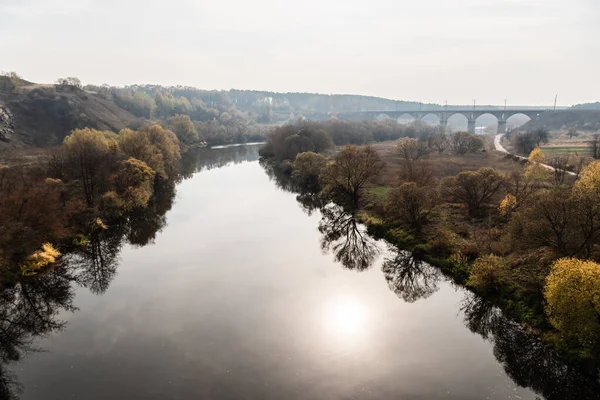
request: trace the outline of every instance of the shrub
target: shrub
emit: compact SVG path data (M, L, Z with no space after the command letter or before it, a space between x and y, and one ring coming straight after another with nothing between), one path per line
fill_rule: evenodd
M546 279L544 294L547 303L546 310L551 324L564 335L574 337L585 347L589 348L597 344L600 337L600 264L594 262L571 258L563 258L558 260L552 265L550 273Z
M486 255L478 258L473 264L467 284L476 289L484 291L489 290L497 290L506 282L507 268L506 261L501 257L493 255Z

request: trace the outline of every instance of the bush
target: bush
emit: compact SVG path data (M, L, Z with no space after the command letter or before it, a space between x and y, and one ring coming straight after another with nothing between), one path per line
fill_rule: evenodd
M544 295L547 303L546 310L551 324L565 336L574 338L587 349L597 346L600 338L600 264L591 261L587 261L571 258L563 258L556 261L551 267L551 271L546 280Z
M448 145L452 152L457 155L464 155L468 153L474 153L480 150L484 147L484 143L480 138L476 136L463 131L459 131L452 134L448 136Z
M479 257L473 264L467 284L475 289L483 291L497 291L502 285L506 283L507 267L506 261L501 257L493 255L484 255L486 256Z
M293 171L292 176L296 181L299 184L304 188L311 190L318 191L320 190L320 178L328 163L327 157L313 152L305 152L297 155L293 165Z

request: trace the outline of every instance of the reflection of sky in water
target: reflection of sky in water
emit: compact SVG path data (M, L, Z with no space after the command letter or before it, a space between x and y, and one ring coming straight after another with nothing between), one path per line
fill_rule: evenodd
M23 399L107 398L324 399L352 398L495 399L534 399L532 392L518 387L508 378L492 353L492 345L465 327L459 305L465 294L442 280L429 297L420 298L411 303L403 301L390 287L381 269L387 250L377 256L371 268L361 272L347 270L320 249L319 212L307 217L295 200L295 195L277 189L256 161L204 171L181 183L173 209L167 213L168 226L156 237L155 244L142 248L125 247L116 276L104 295L97 296L82 288L75 299L79 310L69 316L68 329L38 343L49 351L33 354L17 366L18 376L25 388Z

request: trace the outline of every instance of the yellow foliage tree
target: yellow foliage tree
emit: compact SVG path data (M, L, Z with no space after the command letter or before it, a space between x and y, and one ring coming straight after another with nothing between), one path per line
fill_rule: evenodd
M493 255L487 255L480 257L474 262L469 279L467 283L470 286L480 290L492 289L496 289L505 282L508 269L506 261L501 257Z
M24 276L29 276L37 274L40 270L49 265L55 263L57 259L61 254L52 244L48 243L44 243L41 250L39 250L30 255L21 266L21 271Z
M558 260L552 265L550 273L546 279L544 294L547 303L546 310L551 324L562 333L567 336L575 337L583 345L589 348L600 339L600 264L594 262L571 258L563 258Z
M536 147L530 154L528 158L528 163L524 175L526 179L535 180L540 181L550 179L551 175L551 171L543 165L545 161L545 158L540 148Z
M517 205L517 198L513 195L509 193L509 194L506 195L504 199L500 202L499 209L501 215L506 216L516 209Z
M136 207L144 207L147 205L153 190L153 184L155 173L146 163L131 156L130 158L121 162L119 166L119 170L115 178L116 191L122 201L123 206L126 210L130 210Z
M595 161L584 167L577 182L575 183L574 187L575 191L579 194L591 194L600 195L600 159L599 161Z

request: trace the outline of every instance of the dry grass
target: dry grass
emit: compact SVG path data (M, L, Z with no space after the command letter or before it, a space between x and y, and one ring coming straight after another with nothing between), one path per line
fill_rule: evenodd
M47 158L49 152L48 149L38 148L17 148L15 149L0 149L0 168L11 167L19 165L29 165L37 163Z
M486 151L462 156L458 156L444 152L440 153L434 152L429 155L426 161L430 166L433 180L438 181L448 176L453 176L463 171L476 170L485 167L491 167L501 173L506 174L517 171L519 172L523 171L523 165L517 162L501 153L488 149L493 148L493 136L485 137L486 147ZM386 163L386 167L381 176L381 184L394 186L399 184L402 171L402 163L399 157L394 155L395 141L374 144L373 146L378 152Z

